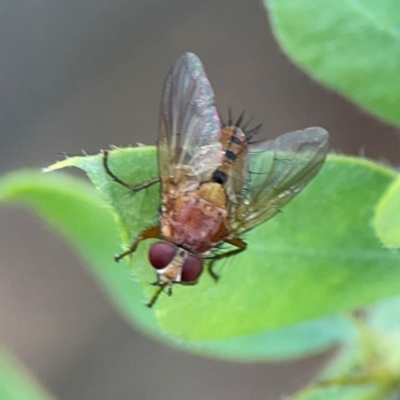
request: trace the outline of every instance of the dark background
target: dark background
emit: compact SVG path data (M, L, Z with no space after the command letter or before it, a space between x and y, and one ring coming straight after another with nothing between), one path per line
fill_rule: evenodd
M254 116L254 122L264 122L263 136L273 137L282 132L319 124L331 131L333 147L336 151L359 154L399 164L400 139L393 128L368 116L343 99L321 87L290 63L274 41L262 2L251 0L112 0L60 0L12 1L0 0L0 166L2 173L19 168L45 166L57 160L56 152L80 153L81 148L92 154L110 144L124 146L138 142L154 144L157 129L159 100L164 78L175 58L187 51L195 52L202 59L217 96L217 103L223 115L230 105L237 114L244 109ZM21 359L55 395L64 400L117 399L157 400L180 399L207 400L277 399L294 391L312 377L324 357L272 365L236 364L199 358L167 348L136 333L111 309L105 296L86 273L81 262L58 236L29 212L18 208L2 207L0 211L0 342Z

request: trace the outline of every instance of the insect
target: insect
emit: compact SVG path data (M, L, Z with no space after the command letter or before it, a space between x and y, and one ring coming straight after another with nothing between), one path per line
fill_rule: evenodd
M303 189L321 168L328 150L328 132L322 128L315 127L284 134L274 140L252 143L252 139L261 126L248 130L242 124L243 114L234 124L230 115L226 125L222 122L214 103L214 93L198 57L192 53L187 53L176 60L167 76L162 94L157 148L159 177L133 187L119 179L110 169L108 163L108 153L104 152L104 168L114 181L135 193L160 181L161 209L158 224L142 231L134 240L128 250L116 257L116 262L134 252L142 241L149 239L161 239L156 243L152 244L149 251L149 261L156 271L158 289L148 304L150 308L165 289L171 295L173 284L195 284L203 271L203 264L207 264L208 269L212 276L217 279L213 266L216 261L233 256L245 250L248 245L240 238L244 233L265 222L279 212L281 208ZM217 254L212 251L223 243L232 245L230 250Z

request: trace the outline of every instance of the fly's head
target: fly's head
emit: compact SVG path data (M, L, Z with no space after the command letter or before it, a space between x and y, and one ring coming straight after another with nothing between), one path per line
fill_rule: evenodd
M149 260L154 269L156 269L158 278L157 284L160 286L171 287L173 283L181 283L185 284L195 283L203 271L203 264L202 260L186 250L168 242L157 242L150 247L149 254Z

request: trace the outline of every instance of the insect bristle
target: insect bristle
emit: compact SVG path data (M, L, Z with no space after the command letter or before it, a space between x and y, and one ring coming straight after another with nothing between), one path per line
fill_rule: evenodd
M262 126L261 122L259 125L258 125L250 129L248 129L248 127L252 121L253 117L250 117L244 124L243 122L245 111L242 111L235 123L233 123L233 122L232 110L230 106L228 109L228 120L226 124L223 121L221 117L220 116L220 120L222 124L222 126L232 126L232 124L242 130L246 137L246 143L251 144L250 140L257 134L258 134Z
M220 121L220 127L223 128L226 126L226 125L224 121L220 112L218 110L218 114Z
M256 135L257 135L262 127L262 123L260 123L260 124L250 130L243 132L247 135L246 136L248 143L250 143L250 140Z
M248 126L251 122L253 118L253 116L251 116L245 124L243 124L241 129L244 131L246 131Z
M82 149L82 153L75 153L59 152L55 152L55 154L63 156L66 158L73 157L79 157L83 155L84 156L88 156L87 152L86 151Z
M245 111L242 111L242 112L239 116L237 120L234 125L238 127L240 127L242 123L244 117Z
M232 116L232 110L230 106L228 109L228 121L227 126L231 126L232 124L233 119Z

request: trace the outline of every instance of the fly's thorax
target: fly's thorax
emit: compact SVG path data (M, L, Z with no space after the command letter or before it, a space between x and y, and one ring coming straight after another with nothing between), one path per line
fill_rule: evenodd
M184 249L167 242L157 242L150 247L149 254L149 260L152 266L156 269L158 277L158 284L163 285L170 286L174 283L182 282L183 283L195 282L201 274L203 269L203 264L201 259Z
M175 200L172 208L162 214L160 221L161 235L165 240L182 247L197 255L200 255L209 250L217 243L221 241L221 238L227 233L227 212L225 207L215 205L209 200L202 197L200 193L214 201L220 203L225 201L225 193L222 186L214 183L206 183L200 192L193 192L177 197Z

